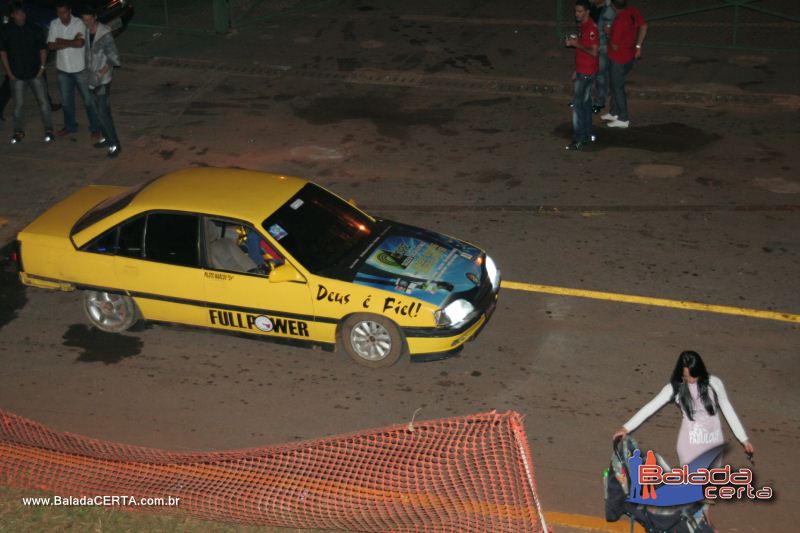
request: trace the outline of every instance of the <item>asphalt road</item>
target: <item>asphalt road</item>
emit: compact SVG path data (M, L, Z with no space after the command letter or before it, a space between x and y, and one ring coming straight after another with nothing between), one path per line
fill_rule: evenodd
M784 106L633 100L630 131L598 130L598 144L586 153L564 153L569 131L568 97L504 94L487 88L429 88L399 82L347 83L335 68L329 76L301 76L282 70L239 75L214 66L156 65L134 59L115 78L114 108L125 150L117 161L106 161L82 133L46 146L40 142L32 105L28 140L18 146L1 145L0 215L4 242L51 203L88 183L129 184L185 166L234 166L292 174L314 179L376 214L451 234L487 248L508 280L800 314L800 195L797 112ZM608 462L611 433L664 385L680 350L695 349L722 380L756 448L756 484L774 487L775 501L716 505L713 516L721 531L789 531L799 518L800 488L793 478L800 464L793 451L800 434L800 404L797 397L799 329L796 323L506 290L490 325L458 358L373 372L353 365L344 355L167 326L112 336L88 329L76 294L23 290L5 270L0 291L0 407L64 430L135 444L182 450L241 448L335 434L407 421L418 407L423 419L510 408L524 414L544 510L602 517L601 472ZM635 435L676 463L674 444L680 417L676 409L666 407ZM141 53L142 35L131 31L119 43ZM747 462L735 441L725 457L736 466Z

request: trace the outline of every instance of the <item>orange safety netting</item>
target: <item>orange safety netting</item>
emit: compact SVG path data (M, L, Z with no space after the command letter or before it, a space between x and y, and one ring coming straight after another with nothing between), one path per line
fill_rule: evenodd
M179 506L157 508L207 519L286 527L333 529L370 532L501 532L518 533L546 531L539 504L530 454L519 414L495 412L402 425L322 439L245 450L193 453L180 453L97 440L73 434L53 431L31 420L0 410L0 484L45 490L61 496L90 496L123 495L139 498L180 497Z

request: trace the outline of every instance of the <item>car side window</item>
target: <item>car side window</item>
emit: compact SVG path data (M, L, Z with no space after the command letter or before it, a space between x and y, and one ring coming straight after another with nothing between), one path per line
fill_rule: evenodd
M142 216L124 223L119 226L119 235L116 248L116 254L124 257L141 258L142 254L143 237L146 217Z
M194 215L171 213L152 213L147 216L144 244L144 257L150 260L182 266L199 267L198 230L199 218Z
M119 229L118 225L110 230L98 237L84 248L86 250L92 252L104 254L116 254L117 234Z
M205 218L205 234L208 265L211 269L260 275L268 275L273 267L283 263L283 259L279 255L262 236L249 225L226 220Z
M85 246L83 249L91 252L137 258L142 258L142 249L145 221L145 217L139 217L116 226L105 232Z

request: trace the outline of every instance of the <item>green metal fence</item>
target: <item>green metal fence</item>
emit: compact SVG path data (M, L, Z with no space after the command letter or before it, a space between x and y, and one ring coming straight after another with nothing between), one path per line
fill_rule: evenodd
M647 44L769 51L800 51L800 17L798 13L799 2L794 0L630 0L628 4L639 8L648 23ZM574 27L574 0L556 0L556 28L558 38Z
M170 29L193 32L212 32L223 33L250 24L266 22L284 16L309 12L335 3L340 0L135 0L134 6L136 13L131 25L141 27Z
M215 28L217 4L221 3L228 4L225 0L173 0L137 0L133 2L135 13L130 26L158 29L173 29L192 32L212 32Z

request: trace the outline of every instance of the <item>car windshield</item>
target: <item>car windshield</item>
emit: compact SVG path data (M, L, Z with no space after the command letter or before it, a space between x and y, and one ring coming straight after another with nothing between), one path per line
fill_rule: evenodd
M321 274L338 265L343 259L362 247L374 230L375 221L348 203L314 184L307 184L285 204L263 222L264 229L307 269L314 274Z

